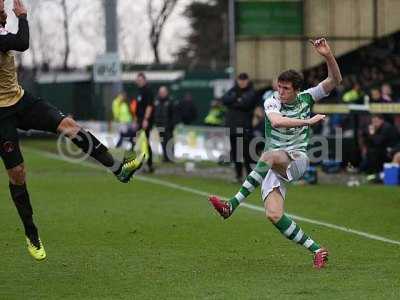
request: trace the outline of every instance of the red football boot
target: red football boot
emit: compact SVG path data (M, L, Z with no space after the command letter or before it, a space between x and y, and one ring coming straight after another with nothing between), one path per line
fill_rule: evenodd
M323 248L319 249L314 255L313 264L315 269L320 269L325 267L328 260L328 256L329 254L327 249Z
M210 196L209 198L209 202L213 205L214 209L225 219L226 219L231 216L232 212L232 209L230 205L227 201L222 201L219 197L215 196Z

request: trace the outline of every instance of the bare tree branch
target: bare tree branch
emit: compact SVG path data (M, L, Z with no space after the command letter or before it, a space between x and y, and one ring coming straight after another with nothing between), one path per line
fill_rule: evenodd
M160 10L157 14L153 6L153 0L148 0L147 5L147 13L150 23L151 27L149 35L151 45L153 50L154 56L154 63L160 63L159 50L158 48L162 32L165 24L167 20L173 11L178 1L179 0L163 0L163 2Z
M64 34L65 44L65 48L63 64L63 70L68 70L68 61L70 53L70 43L69 24L69 17L72 16L68 13L68 9L67 5L66 0L61 0L60 4L62 8L64 18L63 22Z
M62 66L63 70L68 70L69 68L68 61L69 63L69 57L71 52L70 29L70 25L71 19L75 12L78 10L79 6L79 2L72 8L68 8L67 0L44 0L44 1L49 3L50 4L59 6L61 9L63 18L62 19L62 23L64 38L64 50Z

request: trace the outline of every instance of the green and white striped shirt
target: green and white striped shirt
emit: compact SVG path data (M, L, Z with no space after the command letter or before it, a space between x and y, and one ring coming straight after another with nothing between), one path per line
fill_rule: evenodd
M278 93L276 92L269 96L264 103L264 107L266 115L265 122L265 127L266 145L265 150L274 150L278 149L288 151L301 151L305 153L307 152L311 131L309 126L286 128L273 128L267 114L274 113L279 113L284 117L300 119L306 119L310 118L312 107L315 101L316 101L327 96L321 84L319 85L304 91L298 94L294 102L287 104L282 103L279 99Z

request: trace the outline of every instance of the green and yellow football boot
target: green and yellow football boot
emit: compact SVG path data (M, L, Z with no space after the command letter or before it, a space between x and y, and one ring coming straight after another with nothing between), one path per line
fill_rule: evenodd
M46 259L46 253L43 244L38 236L34 236L28 237L26 235L26 239L28 251L33 258L38 261L42 261L42 260Z

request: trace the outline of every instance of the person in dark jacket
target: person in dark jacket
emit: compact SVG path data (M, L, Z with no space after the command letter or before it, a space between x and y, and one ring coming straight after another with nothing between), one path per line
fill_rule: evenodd
M255 91L247 73L241 73L237 78L235 86L230 89L222 98L223 104L227 107L227 111L225 119L225 125L230 129L231 161L235 163L236 181L242 182L243 162L248 175L251 171L250 143L252 136L252 116L256 105L255 101Z
M138 92L136 97L137 105L136 113L139 129L143 129L146 134L148 142L149 140L150 132L153 126L154 120L154 96L152 91L147 82L145 74L141 72L137 75L136 82L138 88ZM149 157L147 161L148 169L149 172L154 172L152 157L152 150L149 143Z
M175 116L176 120L176 124L181 122L186 125L190 125L191 124L196 120L197 116L197 109L193 101L192 97L190 93L187 93L181 101L180 100L178 104L176 107L176 112Z
M376 114L372 116L370 125L362 132L362 152L363 160L361 166L361 170L369 174L373 174L382 171L384 162L390 162L390 158L388 154L390 148L395 146L399 138L399 134L396 128L385 120L383 115Z
M163 162L172 162L174 153L173 148L173 141L174 117L173 113L174 107L173 103L170 98L168 89L164 86L159 87L158 95L154 103L155 109L154 115L155 123L159 133L162 147L163 155Z

